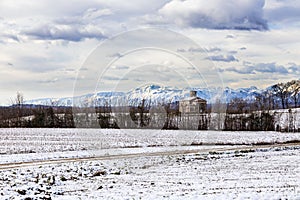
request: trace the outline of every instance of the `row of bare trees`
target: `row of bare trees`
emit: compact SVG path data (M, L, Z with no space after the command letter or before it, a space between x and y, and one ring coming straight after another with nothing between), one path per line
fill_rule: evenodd
M286 83L279 83L272 86L267 89L261 93L256 95L254 99L235 98L230 101L227 106L227 112L225 122L225 130L260 130L295 131L299 131L295 125L291 126L287 126L294 120L290 116L287 121L283 123L287 123L281 127L275 123L275 118L285 113L290 113L287 116L292 112L290 108L296 108L300 107L300 80L294 80ZM278 111L278 109L284 109L289 111ZM296 112L294 116L297 116Z
M285 83L279 83L274 85L270 87L266 90L261 93L256 95L255 99L237 98L233 98L227 105L227 112L235 114L248 113L254 111L266 111L278 109L284 109L295 108L300 107L300 80L295 80Z
M136 105L132 105L128 107L111 107L108 103L104 106L100 107L96 107L97 119L99 120L99 124L101 128L149 128L172 129L178 129L177 119L179 115L178 103L163 103L158 105L154 105L150 106L150 103L145 100L147 99L143 99Z
M74 123L73 119L72 108L70 107L47 106L37 105L28 105L24 104L24 97L22 93L18 92L15 98L11 100L12 105L8 107L0 107L0 128L7 127L46 127L50 128L55 127L59 128L74 127Z
M281 106L279 106L283 109L294 107L294 108L299 107L300 101L299 103L300 91L300 80L293 80L286 83L280 83L273 85L268 91L270 92L267 95L274 98L275 100L274 102L276 102L276 100L274 97L277 97L277 100L279 99L281 103ZM275 105L276 107L276 104L274 103Z

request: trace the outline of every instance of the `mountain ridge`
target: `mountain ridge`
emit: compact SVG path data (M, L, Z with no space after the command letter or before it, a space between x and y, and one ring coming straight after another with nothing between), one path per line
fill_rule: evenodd
M85 95L73 97L53 98L42 98L24 101L25 104L40 105L65 106L74 106L74 104L77 106L91 106L95 105L100 106L108 104L113 105L138 105L142 99L145 99L147 104L155 104L178 101L188 97L191 90L197 91L197 96L203 99L207 100L207 102L211 103L221 89L222 88L186 88L180 89L176 87L155 85L154 84L140 87L133 89L127 92L98 92L94 94L90 93ZM232 89L228 87L223 88L222 97L224 101L229 102L235 98L242 98L248 100L253 100L255 96L261 94L263 91L254 86L250 86L252 87L245 88Z

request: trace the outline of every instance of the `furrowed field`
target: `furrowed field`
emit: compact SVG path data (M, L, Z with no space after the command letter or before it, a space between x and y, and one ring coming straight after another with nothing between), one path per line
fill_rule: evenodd
M300 152L300 133L256 132L183 131L142 130L84 129L0 129L0 180L0 199L128 199L162 199L166 198L175 199L197 199L201 198L210 199L242 199L246 198L255 199L277 199L281 198L296 199L300 198L299 176L300 172Z

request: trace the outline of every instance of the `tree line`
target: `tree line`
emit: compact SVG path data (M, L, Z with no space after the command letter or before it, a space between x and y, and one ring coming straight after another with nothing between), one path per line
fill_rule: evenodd
M11 100L12 104L11 106L4 107L0 107L0 128L16 127L37 128L71 128L75 127L73 119L72 108L70 107L51 106L37 105L28 105L24 104L24 98L23 94L18 92L15 98Z
M75 127L73 119L72 108L68 107L59 107L45 106L25 105L20 106L0 107L0 128L20 127L27 128L71 128Z
M297 112L294 108L300 108L300 80L293 80L285 83L280 83L273 85L265 90L261 93L255 95L254 99L235 98L230 101L227 106L227 111L225 120L224 124L225 126L224 130L240 130L263 131L287 131L291 132L300 131L298 126L296 122L299 116ZM284 121L281 126L277 122Z
M296 108L300 107L300 80L294 80L286 83L280 83L273 85L260 93L255 95L254 99L240 98L234 98L228 103L227 108L227 112L233 114L238 114L245 113L253 111L266 111L279 109L283 109Z

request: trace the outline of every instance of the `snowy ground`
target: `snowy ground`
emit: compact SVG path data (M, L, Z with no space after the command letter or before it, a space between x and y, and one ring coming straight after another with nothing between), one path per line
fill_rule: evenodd
M259 132L231 132L209 131L187 131L181 130L177 131L171 130L155 130L111 129L0 129L0 154L39 153L77 151L82 151L86 150L90 151L102 149L143 147L164 146L178 146L201 145L214 145L231 144L248 145L270 143L279 143L295 141L300 141L300 133Z
M300 133L255 132L177 131L143 130L98 130L76 129L0 129L0 147L1 151L0 160L0 199L162 199L281 199L300 199L300 150ZM274 147L274 143L281 144ZM26 161L26 165L19 164Z
M280 199L300 199L300 163L299 159L300 153L300 146L287 147L265 148L255 150L217 151L177 155L149 156L139 156L126 158L62 163L0 170L0 186L1 190L0 199L51 199L96 199L161 199L165 198L176 199Z

